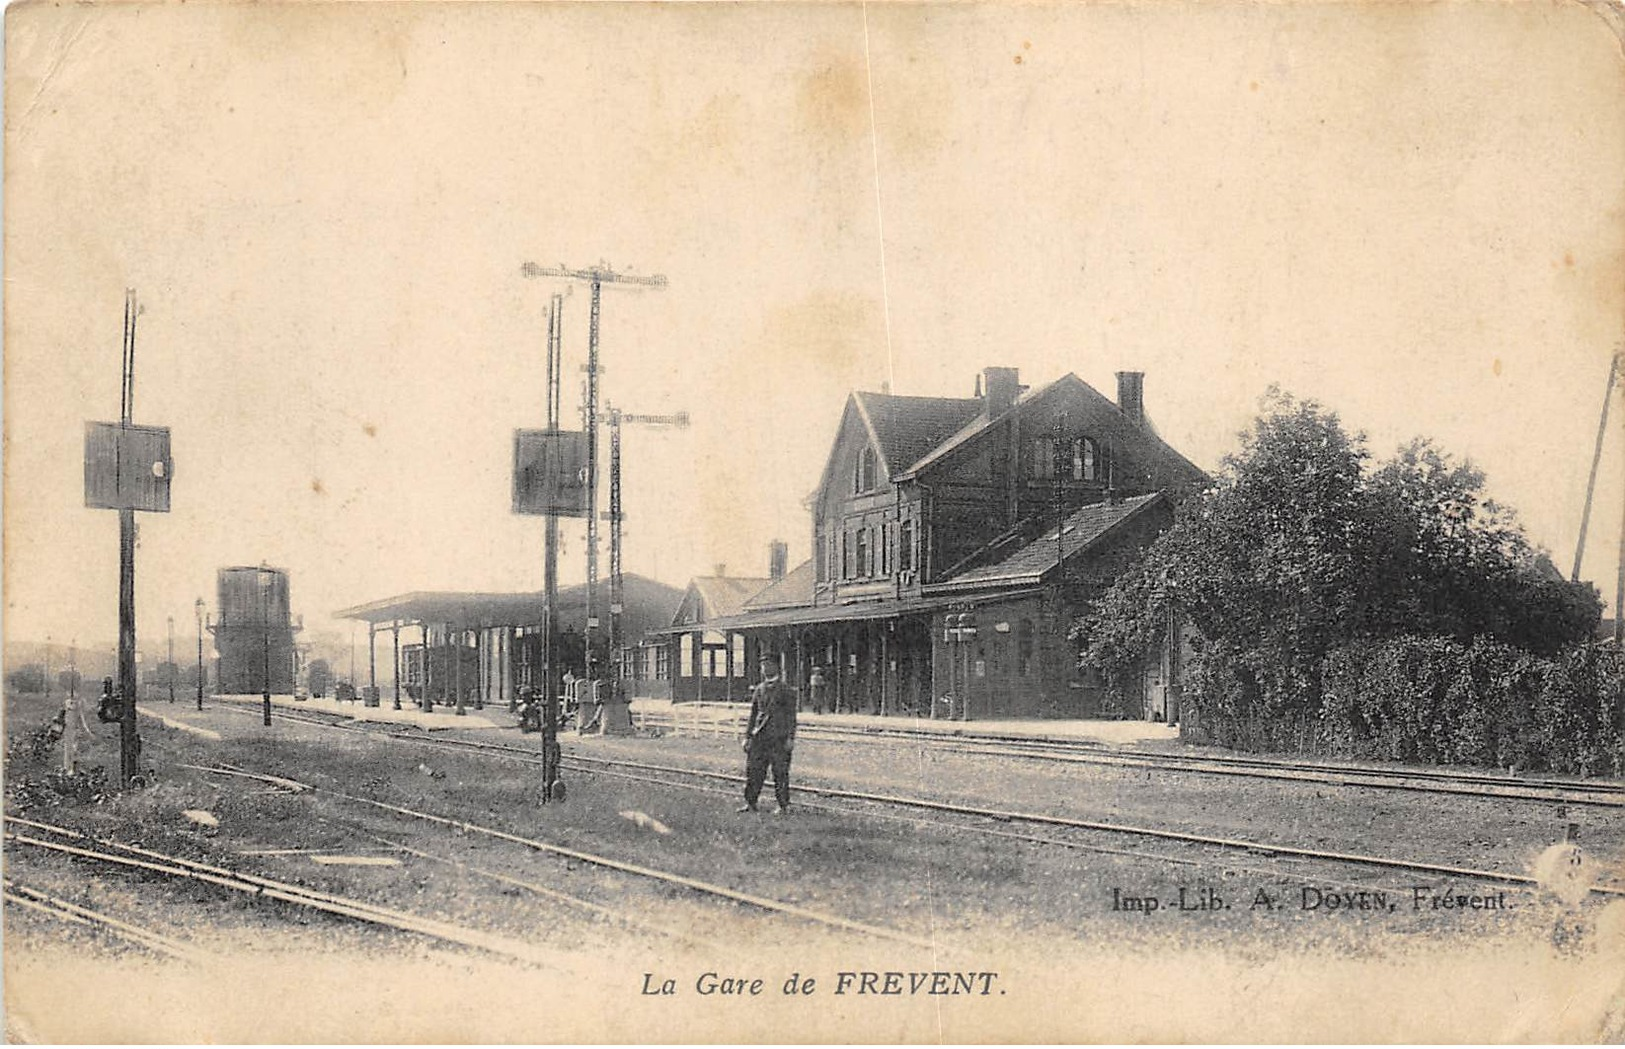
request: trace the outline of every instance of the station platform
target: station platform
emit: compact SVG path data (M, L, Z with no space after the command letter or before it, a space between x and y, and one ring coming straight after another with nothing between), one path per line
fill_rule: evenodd
M817 714L804 711L798 714L798 725L809 728L824 727L863 731L920 733L953 737L1017 738L1097 743L1107 745L1140 745L1150 742L1178 740L1179 728L1147 721L1069 719L937 720L913 717L836 713ZM748 703L697 702L674 703L668 700L633 699L631 705L634 724L669 727L673 732L717 733L736 732L749 709Z
M1133 720L1046 719L954 720L844 713L817 714L804 711L798 714L798 724L806 728L823 727L853 731L916 733L948 737L1056 740L1125 746L1178 741L1178 727ZM340 702L329 697L296 700L290 695L272 695L275 709L346 717L362 723L411 725L430 730L496 730L517 728L518 718L503 706L491 705L482 710L469 706L461 717L450 708L437 707L429 714L403 701L403 709L394 711L388 698L379 707L368 707L360 702ZM634 726L684 735L737 735L750 706L746 702L675 702L637 697L630 702ZM205 702L223 702L257 710L263 702L262 695L218 695L207 697Z
M385 698L378 707L369 707L360 702L340 702L330 697L295 700L294 696L272 694L272 706L278 710L327 714L348 717L357 721L390 724L409 724L428 729L497 729L517 724L516 716L509 714L505 707L489 706L482 710L467 705L465 715L456 715L454 708L437 706L433 712L425 712L404 699L401 711L393 709L391 699ZM206 697L205 702L224 702L258 709L263 703L263 694L225 694Z

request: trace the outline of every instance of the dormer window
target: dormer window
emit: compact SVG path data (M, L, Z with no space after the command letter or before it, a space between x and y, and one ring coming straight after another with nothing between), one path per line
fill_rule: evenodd
M878 486L877 473L877 461L875 453L872 447L866 447L861 450L855 466L854 479L854 493L861 493L874 490Z

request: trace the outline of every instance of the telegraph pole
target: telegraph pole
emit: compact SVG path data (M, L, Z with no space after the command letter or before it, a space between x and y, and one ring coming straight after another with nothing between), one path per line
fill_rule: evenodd
M594 637L597 626L596 606L598 539L596 500L597 468L597 438L600 308L602 285L608 283L663 287L668 283L663 276L644 277L618 273L605 266L576 270L563 267L545 268L527 262L521 269L526 277L555 277L589 282L591 291L586 396L583 408L587 447L587 578L585 639L586 647L586 677L589 682L595 681Z
M134 585L135 520L133 507L122 506L119 510L120 538L119 636L118 669L121 700L120 727L120 772L122 785L130 787L137 776L140 745L136 720L136 695ZM128 428L133 422L133 371L138 307L134 289L126 292L125 342L122 371L121 428ZM123 477L122 451L120 446L117 455L120 485Z
M559 515L581 516L585 508L586 468L586 434L559 430L559 387L562 377L562 294L553 294L549 307L547 341L547 427L543 430L521 430L515 431L513 493L513 512L546 516L542 626L542 701L543 765L539 801L564 800L563 786L558 777L557 747L558 667L557 563ZM527 687L534 688L530 645L521 645L521 661Z
M557 513L547 513L545 521L543 656L543 671L544 705L557 702L561 677L558 671L558 653L557 581L559 518ZM547 422L549 431L557 431L559 422L562 376L562 295L555 293L550 301L548 340L548 363Z
M596 497L598 473L597 460L597 433L600 309L601 279L595 275L591 282L587 392L584 406L587 449L587 579L584 640L585 644L585 676L590 690L596 687L594 640L597 625L596 606L598 539Z
M690 424L687 411L669 415L653 415L625 413L611 405L608 409L611 453L609 520L611 524L611 577L609 646L611 657L609 699L619 703L621 686L620 659L623 643L621 621L624 603L623 553L623 522L621 470L621 424L626 423L685 428Z
M201 711L203 707L204 679L205 675L203 653L203 643L205 604L200 596L195 603L195 611L197 631L197 664L196 697L197 710Z
M621 616L623 605L622 548L621 463L621 412L611 406L609 411L611 454L611 484L609 513L611 529L610 588L610 621L608 655L608 689L605 699L618 704L621 686ZM604 713L605 707L600 703L598 710L603 723L607 725L608 717Z
M1588 481L1571 577L1571 581L1578 581L1585 547L1596 479L1602 453L1612 395L1621 362L1621 353L1617 352L1612 356L1605 388L1599 423ZM1619 607L1616 602L1615 611L1616 623L1620 618ZM1625 546L1625 532L1622 532L1621 543Z
M1057 585L1064 588L1065 576L1063 531L1065 522L1064 503L1064 471L1069 465L1070 456L1064 453L1067 418L1067 413L1059 412L1054 423L1054 497L1057 534Z

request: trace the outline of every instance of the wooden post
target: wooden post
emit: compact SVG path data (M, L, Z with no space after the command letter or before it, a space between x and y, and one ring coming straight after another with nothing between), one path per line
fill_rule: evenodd
M398 710L402 709L401 702L401 683L400 678L401 672L400 649L400 623L396 621L392 624L393 646L393 709Z
M886 685L892 675L892 664L890 664L890 654L892 654L892 639L890 635L889 620L876 620L881 626L881 717L886 716Z
M430 643L430 631L427 623L423 621L420 625L422 636L422 647L420 655L422 663L420 708L425 712L432 711L433 704L429 689L431 676Z
M369 696L377 691L376 673L376 648L375 644L376 632L376 624L369 620Z
M835 679L835 693L832 704L833 711L839 712L844 709L845 692L844 683L846 676L846 662L843 642L844 636L844 626L837 624L834 641L835 657L834 675Z
M118 668L121 700L120 713L120 772L122 785L128 788L138 773L137 763L140 746L136 722L136 687L134 601L134 568L135 522L133 509L119 509L120 531L119 645Z
M465 716L465 691L463 685L463 666L466 647L467 631L460 627L455 631L456 645L448 645L448 652L453 654L455 664L452 676L452 685L455 695L455 712L457 716ZM450 623L447 627L448 641L452 639L453 633Z
M489 627L482 627L476 635L476 649L478 654L479 686L476 695L476 710L483 710L489 698L491 678L490 658L491 654L490 648L491 632Z

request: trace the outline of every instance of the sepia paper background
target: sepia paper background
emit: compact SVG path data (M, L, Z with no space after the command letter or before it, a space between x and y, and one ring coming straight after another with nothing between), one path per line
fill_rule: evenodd
M268 562L290 569L296 609L316 623L338 608L410 590L536 590L541 584L541 529L507 511L511 430L542 423L546 283L523 279L520 264L610 265L669 278L667 289L604 294L605 397L632 412L692 412L688 432L628 435L626 569L676 585L719 564L761 575L773 538L808 557L812 491L849 390L967 397L979 368L1007 364L1035 385L1071 371L1108 393L1116 369L1145 371L1147 409L1167 442L1212 471L1272 383L1332 407L1382 455L1417 434L1473 460L1565 572L1572 557L1604 378L1625 319L1625 70L1618 6L1554 3L1124 3L1067 4L20 4L7 9L5 219L5 629L7 640L115 637L116 527L81 505L82 422L117 412L116 334L126 286L142 297L134 420L173 429L173 512L142 519L138 630L149 638L211 590L218 565ZM296 983L319 1040L1593 1039L1620 1030L1620 954L1564 962L1483 952L1467 935L1402 957L1256 957L1195 936L1184 950L1140 954L1125 944L1010 944L1006 997L949 1006L641 1003L620 959L570 958L579 976L543 995L484 974L418 987L410 965L316 959ZM108 1039L253 1039L255 1010L288 1013L246 977L208 1004L132 973L148 1002L139 1030L91 1029ZM8 1024L45 1036L89 973L8 959ZM1610 427L1583 574L1611 600L1625 492L1625 441ZM793 960L795 945L739 945L739 962L777 976L842 960ZM585 295L566 302L566 418L585 341ZM580 579L581 536L568 533L562 579Z

